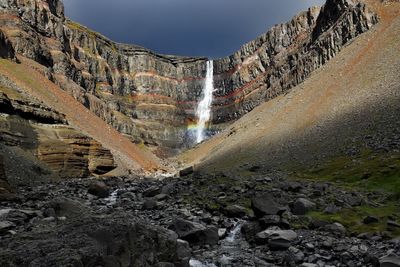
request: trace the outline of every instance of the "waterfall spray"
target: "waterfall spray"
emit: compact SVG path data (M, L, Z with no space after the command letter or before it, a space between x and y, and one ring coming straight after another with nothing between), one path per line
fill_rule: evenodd
M214 88L213 81L213 61L211 60L207 62L207 71L205 85L203 91L203 99L199 103L196 111L196 115L198 120L197 124L196 141L198 143L202 142L205 139L204 132L207 123L211 117L211 108Z

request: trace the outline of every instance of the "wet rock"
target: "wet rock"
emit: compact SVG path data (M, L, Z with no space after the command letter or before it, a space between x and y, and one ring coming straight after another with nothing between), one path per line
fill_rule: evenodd
M96 196L100 198L107 198L110 194L111 190L109 186L107 186L104 182L100 181L95 181L91 183L90 183L88 191L88 193Z
M316 205L315 203L307 199L303 198L299 198L293 203L292 212L295 215L305 215L306 213L315 209Z
M258 221L249 221L245 223L244 223L241 229L241 232L246 240L248 242L251 244L255 242L256 234L260 232L264 229Z
M247 215L247 210L245 207L238 205L230 205L223 209L223 213L227 216L233 218L241 218Z
M251 199L251 207L253 210L256 217L261 218L266 215L282 215L283 212L286 211L286 208L281 206L275 202L271 196L269 195L260 195L262 196L258 196Z
M218 233L218 229L213 226L204 226L201 224L181 219L175 219L172 223L169 228L174 231L178 234L179 238L188 241L192 245L198 245L202 246L207 245L214 245L218 243L219 238Z
M219 239L223 239L224 238L227 236L227 229L225 228L220 228L219 227L218 232Z

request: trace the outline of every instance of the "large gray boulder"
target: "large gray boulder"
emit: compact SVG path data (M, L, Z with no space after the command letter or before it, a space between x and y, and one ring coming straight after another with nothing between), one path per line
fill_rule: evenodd
M305 215L306 213L315 209L316 205L315 203L307 199L303 198L299 198L293 203L292 212L295 215Z
M261 245L265 244L269 244L270 249L275 250L284 250L288 249L291 245L292 241L294 241L297 237L297 233L292 230L281 230L278 228L271 228L273 229L268 229L261 232L257 233L256 238L256 243Z
M178 240L177 234L170 230L139 221L132 217L128 217L124 214L114 214L110 216L88 216L59 222L50 229L48 224L40 225L22 235L18 235L6 242L0 242L2 247L0 251L0 266L103 266L107 267L116 266L122 267L137 266L147 267L160 266L189 266L190 250L187 243Z
M256 217L261 218L266 215L282 215L282 213L286 211L286 207L284 207L275 202L273 198L269 195L260 195L262 196L257 196L252 198L251 201L251 207L253 210Z
M172 223L169 228L174 231L178 234L179 238L188 241L192 245L198 245L202 246L207 245L216 245L219 239L218 230L215 226L205 226L201 224L181 219L175 219Z

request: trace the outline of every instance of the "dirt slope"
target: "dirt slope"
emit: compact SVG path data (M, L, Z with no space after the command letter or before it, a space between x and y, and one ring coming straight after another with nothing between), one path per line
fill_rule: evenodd
M362 139L366 136L380 136L382 145L391 136L398 137L400 110L400 3L392 2L382 4L378 1L368 1L382 19L371 31L357 38L336 57L325 66L313 74L310 78L287 94L272 100L260 106L214 138L183 154L179 159L186 164L197 164L197 169L217 170L232 169L245 165L261 165L267 168L277 168L284 169L310 166L321 160L330 158L356 146L357 140Z
M138 147L125 137L108 125L102 120L78 102L71 96L56 85L43 76L43 67L35 62L34 62L19 55L20 65L5 59L0 60L0 74L5 76L33 97L43 102L58 111L66 115L68 122L74 127L80 130L99 142L105 147L111 151L121 167L125 169L137 171L139 170L150 171L161 169L161 165L155 156L146 150Z

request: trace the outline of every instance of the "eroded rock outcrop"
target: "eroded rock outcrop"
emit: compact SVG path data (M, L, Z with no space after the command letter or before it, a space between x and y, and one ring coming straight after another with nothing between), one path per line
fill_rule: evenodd
M11 44L8 39L2 31L0 29L0 58L2 58L16 60L15 53L13 48Z
M7 183L15 185L22 183L28 183L48 177L52 179L56 177L85 177L93 175L102 175L116 168L112 154L99 143L69 125L64 115L59 113L25 94L16 87L7 87L3 78L0 88L0 154L4 155L0 160L0 169L1 179L0 187L8 190Z
M0 5L0 26L13 46L16 53L35 60L48 68L48 77L59 85L96 114L119 131L132 137L132 141L172 148L182 148L187 142L187 126L195 121L195 109L200 97L206 72L206 59L160 55L139 46L119 44L111 41L103 36L65 18L62 3L57 0L41 0L29 1L1 0ZM370 12L364 4L347 0L328 0L323 8L312 8L300 14L288 23L276 26L255 40L245 45L234 55L214 61L216 93L213 108L213 123L216 128L238 118L266 100L276 97L304 80L314 70L321 66L335 55L347 43L355 37L371 28L379 19Z

